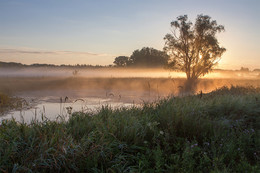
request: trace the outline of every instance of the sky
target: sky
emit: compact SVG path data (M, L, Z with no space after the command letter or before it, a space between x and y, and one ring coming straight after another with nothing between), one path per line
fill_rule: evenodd
M42 0L0 0L0 61L11 62L17 62L27 64L37 63L58 64L80 64L103 65L113 64L114 58L121 55L130 56L134 50L144 47L152 47L156 49L162 50L165 43L163 39L166 34L170 32L170 22L176 19L178 16L187 14L190 20L194 22L197 15L202 14L211 16L217 23L225 26L225 32L218 34L217 37L221 45L227 49L219 63L218 68L227 69L240 69L240 67L247 67L251 69L260 68L260 0L152 0Z

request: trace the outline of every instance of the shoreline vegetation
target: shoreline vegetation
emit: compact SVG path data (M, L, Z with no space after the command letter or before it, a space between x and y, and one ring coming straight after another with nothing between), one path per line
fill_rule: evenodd
M260 108L260 88L233 86L229 87L223 87L206 94L198 94L179 97L170 97L150 103L144 103L142 107L132 107L128 108L122 107L113 109L108 106L104 106L95 113L74 113L68 121L50 121L43 118L43 122L34 121L30 124L16 122L15 120L3 120L0 126L0 172L7 172L258 172L260 168L260 155L259 151L260 141Z
M18 97L14 97L7 94L3 93L0 92L0 116L3 115L8 112L14 110L22 109L26 106L28 106L28 103L23 99Z

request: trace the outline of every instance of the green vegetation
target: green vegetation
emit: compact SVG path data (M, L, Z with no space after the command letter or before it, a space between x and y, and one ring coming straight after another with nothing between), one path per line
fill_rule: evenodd
M224 47L220 47L219 43L217 39L216 34L224 31L224 25L218 25L216 21L212 20L210 16L201 14L197 16L195 24L188 20L188 15L179 16L176 21L171 21L172 33L165 36L165 44L164 49L171 57L170 63L168 64L170 68L181 71L185 72L188 80L196 80L201 77L210 72L213 68L218 62L223 54L226 50Z
M59 65L51 64L37 64L39 63L31 64L30 65L14 62L4 62L0 61L0 68L29 68L31 67L36 68L41 67L48 68L46 67L51 68L74 68L72 69L76 68L79 69L83 68L88 69L103 68L110 67L110 65L106 66L97 65L93 66L95 65L83 64L67 65L63 64Z
M113 63L116 65L114 66L121 67L125 67L129 65L129 57L125 56L120 56L116 57Z
M173 97L150 104L145 104L141 107L111 109L106 105L95 113L76 113L67 121L48 121L43 118L43 122L34 121L29 125L11 120L2 122L0 126L0 168L1 172L88 172L256 172L260 171L259 154L260 138L259 134L260 120L260 89L236 87L224 87L208 94L179 97Z
M15 109L22 108L25 103L27 105L26 101L25 101L22 99L14 97L12 97L6 94L0 92L0 114L1 116L4 112L9 111L13 109Z
M130 57L124 56L120 56L116 57L113 63L118 67L132 67L137 68L135 67L148 68L161 68L167 65L169 58L169 57L165 52L149 47L143 47L142 49L133 51L132 55Z

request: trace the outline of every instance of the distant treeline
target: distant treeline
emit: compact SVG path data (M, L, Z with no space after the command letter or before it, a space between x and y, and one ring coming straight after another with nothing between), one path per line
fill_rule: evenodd
M138 68L169 68L170 63L169 65L170 56L168 55L163 51L159 50L149 47L143 47L142 49L138 49L133 51L132 55L130 57L126 56L119 56L114 59L114 63L113 61L115 67L133 68L137 67ZM241 67L241 69L237 70L216 69L213 70L217 71L235 71L246 72L250 72L249 68L245 67ZM254 72L260 72L260 69L255 69L251 71Z
M37 63L31 64L29 65L20 63L12 62L4 62L0 61L0 68L16 68L33 67L49 67L58 68L56 67L65 68L98 68L111 67L112 65L105 66L97 65L93 66L95 65L80 64L72 65L67 65L63 64L59 65L49 64L41 64Z
M134 64L136 63L131 62L131 64L127 65L126 64L121 66L119 65L109 65L105 66L99 65L81 64L70 65L70 64L67 65L63 64L59 65L51 64L41 64L37 63L31 64L30 65L14 62L6 62L0 61L0 68L21 68L34 67L38 67L47 68L45 67L52 68L72 68L76 69L93 68L107 68L118 67L122 67L127 68L125 67L136 68L134 67L141 68L164 68L165 60L163 63L159 63L159 66L155 65L156 64L151 63L151 65L148 65L149 63L146 64L142 62L143 63L139 63L137 60L138 63ZM240 70L235 70L236 71L246 72L250 72L249 68L243 67L242 66ZM214 71L223 71L221 72L228 71L234 71L234 70L218 69L214 69ZM251 71L254 72L260 72L260 69L255 69ZM119 59L123 58L122 57L121 55ZM126 60L129 61L130 57Z
M152 68L162 68L167 66L168 62L170 57L163 51L158 50L150 47L144 47L141 49L135 50L130 57L124 56L120 56L116 57L113 63L114 63L116 67L133 67Z

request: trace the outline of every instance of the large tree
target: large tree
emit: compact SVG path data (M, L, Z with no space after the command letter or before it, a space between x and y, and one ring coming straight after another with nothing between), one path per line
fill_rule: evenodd
M132 54L129 60L129 64L134 67L162 67L167 64L169 57L164 51L162 51L152 48L148 47L144 47L140 50L135 50Z
M129 61L129 57L125 56L120 56L116 57L113 63L117 66L120 67L124 67L128 65Z
M189 21L187 15L177 17L177 20L171 22L172 32L171 34L167 34L164 39L165 41L165 45L164 49L171 58L168 64L170 68L181 71L185 72L188 80L195 80L211 71L212 69L217 63L226 49L220 46L216 36L217 33L224 31L224 26L218 25L216 21L211 19L211 17L207 15L199 15L197 16L195 24Z

